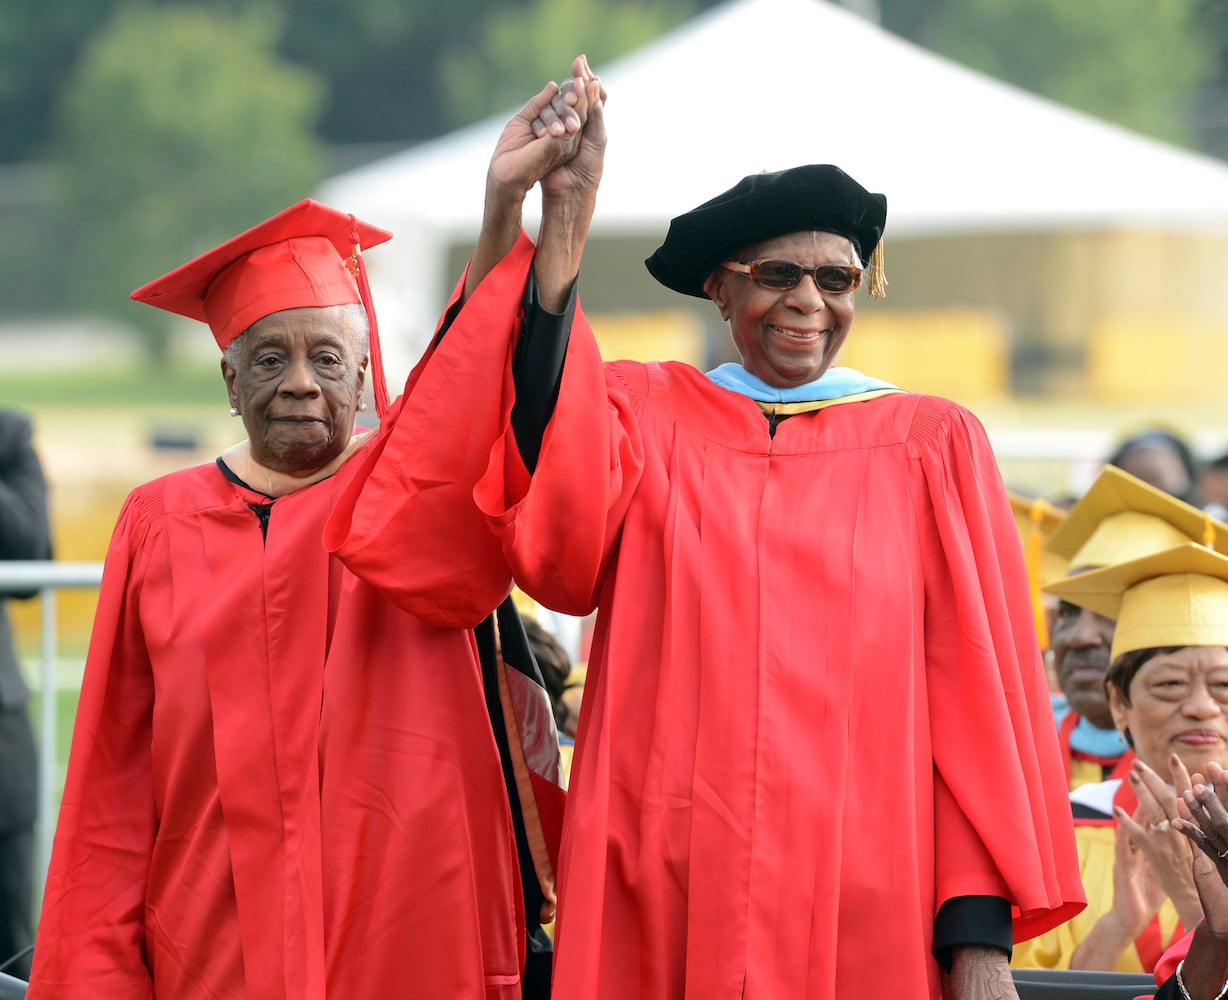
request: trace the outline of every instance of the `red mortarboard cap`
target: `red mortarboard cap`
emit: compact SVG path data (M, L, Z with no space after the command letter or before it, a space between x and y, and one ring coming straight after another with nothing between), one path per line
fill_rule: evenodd
M390 239L392 234L311 199L305 199L132 292L132 299L206 323L222 350L258 320L283 309L363 303L369 317L371 366L378 412L383 413L388 403L379 351L377 326L359 250L373 247Z

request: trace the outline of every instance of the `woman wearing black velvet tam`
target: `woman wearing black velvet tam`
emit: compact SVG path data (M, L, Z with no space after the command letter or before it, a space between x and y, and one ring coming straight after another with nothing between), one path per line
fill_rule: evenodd
M667 287L712 300L727 321L743 361L706 374L681 363L603 362L576 298L539 309L534 283L564 260L577 269L595 203L605 141L601 99L592 99L571 160L550 159L544 121L512 120L490 165L487 214L515 220L500 295L506 307L469 340L448 399L467 416L458 446L490 445L487 470L473 492L523 589L549 608L580 615L598 608L560 862L555 994L573 1000L939 998L946 962L952 998L1015 997L1006 962L1013 932L1026 937L1065 919L1083 905L1067 797L1013 515L984 431L969 412L945 400L909 393L831 363L852 328L856 288L880 290L885 201L830 164L755 175L676 220L647 267ZM541 181L543 227L536 247L518 228L520 202ZM387 492L372 492L370 508L387 503Z

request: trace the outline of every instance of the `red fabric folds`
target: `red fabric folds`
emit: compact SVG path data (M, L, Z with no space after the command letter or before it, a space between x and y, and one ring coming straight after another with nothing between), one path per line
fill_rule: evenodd
M603 363L581 311L572 332L556 410L530 478L511 433L511 361L530 256L525 241L483 286L491 320L451 328L421 378L438 377L441 397L466 414L466 429L439 427L440 447L470 450L489 454L471 492L518 584L544 605L573 614L598 609L560 856L555 992L569 1000L782 997L828 1000L847 995L939 997L938 968L930 953L934 915L945 900L966 894L1002 894L1014 904L1020 938L1061 922L1083 905L1067 795L1013 518L984 431L969 412L943 400L904 393L833 405L782 421L773 438L758 407L680 364Z
M472 500L472 488L486 467L491 441L500 428L498 414L510 411L510 345L521 318L517 307L508 312L509 281L523 283L523 272L532 256L533 244L524 234L507 259L479 285L438 345L430 349L409 376L404 392L391 408L361 460L347 463L345 487L324 532L324 544L362 578L378 582L382 591L404 609L435 625L473 628L511 591L511 576L500 554L500 547ZM470 352L475 339L500 352L496 358ZM465 279L462 275L448 308L457 303ZM482 407L469 407L470 398L483 400Z
M521 464L507 420L508 398L464 397L476 425L502 424L485 474L474 490L520 586L546 606L579 614L599 607L571 782L561 864L555 990L570 999L783 996L822 1000L848 995L938 997L938 968L930 954L934 915L944 900L967 894L1004 894L1015 907L1020 938L1061 922L1083 905L1066 790L1013 518L984 432L969 412L943 400L903 393L833 406L783 421L773 438L757 406L681 364L602 363L582 314L572 332L559 400L531 481ZM469 347L490 359L508 354L493 336ZM882 962L881 942L892 941L892 962Z
M518 999L525 941L519 866L501 765L486 709L473 632L427 624L386 599L323 550L319 536L343 479L327 480L274 501L265 539L251 506L268 500L228 482L213 464L166 476L135 491L125 506L108 555L47 887L30 998L269 998L374 1000L405 995L453 1000Z

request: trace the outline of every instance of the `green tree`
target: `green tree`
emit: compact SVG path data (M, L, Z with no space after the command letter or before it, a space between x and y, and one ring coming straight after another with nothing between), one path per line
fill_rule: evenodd
M503 7L490 14L476 42L453 48L441 58L440 71L453 118L464 123L510 108L541 87L547 80L564 78L576 53L584 52L599 74L605 62L647 43L694 15L692 2L663 3L650 0L625 0L605 6L598 18L587 0L532 0L527 7Z
M1215 41L1217 68L1211 82L1193 96L1191 120L1200 137L1199 148L1213 155L1228 159L1228 5L1221 0L1201 0L1199 5L1198 30L1206 37Z
M128 301L127 291L309 193L322 177L323 155L313 131L323 103L324 87L312 74L278 60L275 54L280 25L272 7L258 7L247 13L215 13L198 7L123 7L84 53L57 114L55 150L57 203L76 225L76 238L62 274L68 277L67 295L77 307L130 322L147 331L154 360L165 358L162 316Z
M440 54L470 43L497 9L518 7L518 0L448 0L439 3L422 0L366 0L358 3L340 3L335 0L282 0L291 12L280 49L287 58L318 71L328 80L333 94L321 121L321 134L333 143L406 142L431 138L466 122L453 118L441 85Z
M1202 28L1206 16L1201 0L946 0L933 4L919 25L915 9L908 16L920 42L945 55L988 74L1122 126L1172 142L1192 146L1199 141L1191 122L1190 98L1215 80L1223 40ZM883 4L884 21L889 27L897 4Z
M614 0L606 4L564 2L557 20L546 20L546 0L369 0L348 4L330 0L264 0L287 12L277 53L327 80L331 96L322 109L317 132L332 144L406 142L430 138L500 107L490 90L508 71L484 65L493 44L510 67L525 66L512 75L517 86L561 73L554 59L577 47L587 48L596 67L685 17L726 0ZM1187 120L1223 148L1228 101L1228 5L1216 0L877 0L883 25L897 34L1019 85L1120 123L1164 135ZM133 0L59 0L49 3L15 1L0 5L0 164L42 157L50 115L84 50L116 8ZM540 30L515 44L492 41L507 29L495 25L527 16ZM247 0L189 0L202 8L226 14L247 8ZM628 32L623 23L639 10L656 19L656 27ZM146 4L169 10L186 0L145 0ZM1209 47L1218 66L1208 71L1203 58ZM1188 97L1196 100L1188 116L1182 106ZM1182 92L1186 80L1203 81Z
M16 2L0 4L0 163L9 163L32 157L48 137L47 130L53 108L66 78L71 71L83 41L98 30L107 20L117 0L61 0L53 4Z

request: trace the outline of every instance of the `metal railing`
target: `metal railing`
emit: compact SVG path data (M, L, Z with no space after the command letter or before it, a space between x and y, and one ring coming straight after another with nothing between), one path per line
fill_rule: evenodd
M0 593L26 593L37 590L40 601L41 618L40 641L40 714L37 863L35 884L37 901L41 901L42 888L49 862L56 821L55 803L58 769L56 754L57 740L57 616L56 591L67 588L97 588L101 580L103 563L99 562L0 561Z

